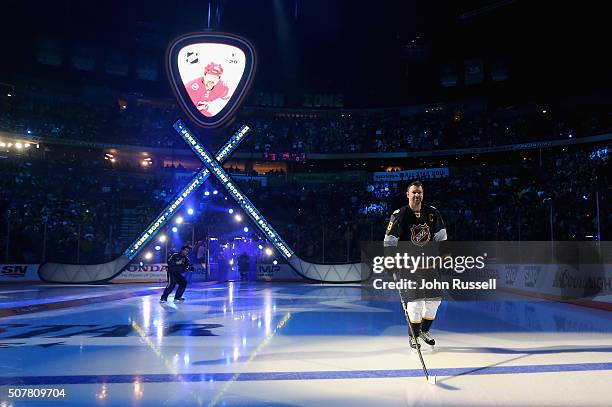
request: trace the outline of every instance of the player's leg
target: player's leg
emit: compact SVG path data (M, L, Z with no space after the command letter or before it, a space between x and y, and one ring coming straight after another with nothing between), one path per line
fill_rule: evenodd
M187 282L185 278L182 274L177 274L176 281L177 279L178 286L177 293L176 291L175 297L175 301L183 301L183 294L187 286Z
M415 339L412 335L413 333L416 338L420 336L423 313L425 303L424 299L417 299L407 303L407 310L409 322L413 330L409 331L409 337L410 345L413 349L417 347L417 343Z
M173 291L177 283L176 278L176 273L170 272L167 273L168 277L168 283L162 294L161 299L160 297L160 302L166 302L170 293Z
M429 333L431 327L435 319L439 305L441 304L441 298L428 298L424 300L423 318L419 337L429 345L435 345L435 340Z

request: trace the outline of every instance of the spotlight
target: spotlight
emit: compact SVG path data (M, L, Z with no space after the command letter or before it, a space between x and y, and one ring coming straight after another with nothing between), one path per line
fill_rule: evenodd
M242 216L240 214L236 214L234 218L235 218L236 221L241 222L242 220Z
M194 210L191 208L190 207L187 211L188 215L192 215L194 214Z
M23 147L22 143L16 143L15 146L17 149L21 149Z
M273 252L272 249L268 248L265 249L265 254L269 256L271 256Z
M6 143L2 142L0 142L0 147L6 147Z
M210 194L210 192L209 191L205 191L204 195L207 196L211 195Z
M7 93L7 97L12 97L12 94L11 93Z
M161 250L161 246L157 245L156 244L155 249L156 251L160 251Z
M229 261L229 265L233 265L234 263L234 259L233 258Z
M274 261L273 259L273 265L277 265L278 263L279 262L275 259Z
M31 144L28 143L24 144L25 149L26 148L29 148L31 146L29 145Z
M213 193L213 195L217 195L218 194L218 190L214 190Z
M179 225L183 223L184 219L182 216L180 216L176 218L176 223L179 224Z
M32 132L29 128L27 131L28 136L29 135L33 134L32 133Z
M233 214L234 210L230 208L228 211L229 214Z
M153 256L152 252L146 252L144 256L144 257L146 260L150 260Z
M243 230L245 233L248 233L249 229L248 227L244 227Z
M166 235L161 235L159 238L159 242L163 242L162 243L166 241L167 238Z
M140 268L141 267L145 264L141 261L139 263Z
M261 250L263 249L263 246L262 245L258 245L258 249Z
M175 233L179 232L178 231L178 229L176 226L172 228L172 232Z

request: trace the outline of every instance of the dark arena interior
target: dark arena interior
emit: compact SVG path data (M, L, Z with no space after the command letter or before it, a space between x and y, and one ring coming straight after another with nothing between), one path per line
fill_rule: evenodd
M7 0L2 5L0 92L0 407L35 406L220 406L472 406L612 406L612 207L612 64L609 57L609 17L602 4L497 0L424 1L262 0L52 2Z

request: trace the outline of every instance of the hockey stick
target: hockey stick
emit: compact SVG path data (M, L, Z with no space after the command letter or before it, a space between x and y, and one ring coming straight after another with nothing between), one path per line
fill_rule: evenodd
M414 338L418 355L421 363L424 374L427 381L430 382L429 375L426 365L423 358L418 339L415 335L410 319L406 303L403 297L402 290L399 288L397 289L404 312L410 335ZM436 381L436 377L434 374L433 379L433 383L437 382ZM394 281L397 281L395 273L393 275Z
M181 207L190 195L210 177L210 171L204 166L159 214L121 256L107 263L82 265L78 264L44 263L39 266L38 273L42 281L60 283L80 283L87 282L92 283L105 282L119 275L138 253ZM223 163L246 137L251 130L248 126L241 126L239 130L234 134L216 154L216 160Z
M206 166L249 217L294 270L302 277L309 280L321 282L348 283L360 282L368 279L371 274L369 267L363 263L325 264L307 262L299 257L284 241L280 235L264 217L235 183L229 175L212 155L187 128L183 121L178 120L174 125L175 130L179 133Z

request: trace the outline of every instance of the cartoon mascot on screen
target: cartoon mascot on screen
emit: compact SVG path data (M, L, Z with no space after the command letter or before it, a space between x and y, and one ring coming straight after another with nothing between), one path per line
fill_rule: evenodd
M211 61L205 68L203 77L194 79L186 84L186 89L192 101L197 107L200 112L207 117L212 117L222 110L229 99L229 88L221 79L223 72L222 65Z

